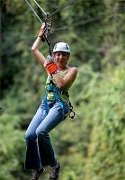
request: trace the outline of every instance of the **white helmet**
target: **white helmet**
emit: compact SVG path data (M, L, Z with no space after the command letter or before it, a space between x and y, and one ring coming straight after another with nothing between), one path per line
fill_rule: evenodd
M53 54L55 52L59 52L59 51L63 52L70 53L70 48L68 44L64 42L59 42L54 46L53 50Z

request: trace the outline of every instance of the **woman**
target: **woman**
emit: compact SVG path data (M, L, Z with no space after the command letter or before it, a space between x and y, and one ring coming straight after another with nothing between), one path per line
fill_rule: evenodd
M69 58L70 54L70 50L69 45L63 42L60 42L55 45L53 49L53 59L48 61L39 50L38 48L41 41L41 36L42 38L46 30L45 24L43 24L40 29L39 34L32 47L32 52L36 59L40 64L44 66L45 70L47 71L48 77L46 83L46 94L43 99L41 104L31 122L26 132L25 136L27 149L26 148L25 169L32 169L32 180L37 180L40 176L43 171L45 166L51 166L52 170L50 175L50 179L56 180L59 176L60 164L56 159L52 145L49 136L49 132L55 128L58 124L66 118L69 113L69 106L68 91L75 79L77 74L77 69L74 67L70 67L67 65Z

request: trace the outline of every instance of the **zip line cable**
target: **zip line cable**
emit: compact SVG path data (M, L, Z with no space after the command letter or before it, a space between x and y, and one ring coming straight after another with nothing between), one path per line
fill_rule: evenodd
M44 35L43 33L43 37L46 42L47 42L49 49L49 54L52 55L51 48L51 44L49 40L48 39L48 35L49 35L51 34L52 36L51 30L51 26L52 22L51 24L52 20L51 17L56 14L56 13L60 11L66 7L70 4L72 4L70 3L74 1L75 0L70 0L69 2L64 5L59 7L56 11L50 14L46 13L45 12L42 8L37 2L36 0L33 0L34 2L40 9L44 15L45 16L45 20L43 21L45 21L46 31ZM36 12L32 6L28 1L29 0L25 0L25 1L36 16L39 20L42 25L43 22Z
M43 22L34 9L31 5L27 0L25 0L25 1L33 12L39 20L42 25Z
M34 2L40 9L44 15L45 17L46 15L46 20L51 19L49 18L55 15L55 14L65 8L73 2L76 0L71 0L67 3L61 6L55 11L48 15L48 13L46 13L36 0L33 0ZM33 12L39 20L40 22L41 24L42 22L42 21L40 17L38 15L34 9L28 1L29 0L25 0L25 1Z
M85 20L74 23L67 26L65 26L55 29L53 29L52 34L57 31L65 30L71 28L69 27L74 27L87 24L97 21L109 16L114 16L112 15L117 14L121 12L125 12L125 8L123 8L113 13L104 14L99 16L100 17L95 17Z
M53 29L51 33L52 34L53 34L57 31L62 31L70 28L73 27L79 26L87 24L94 22L98 20L99 20L103 19L101 18L97 17L99 18L96 17L96 18L86 20L80 21L70 25L61 27L56 29ZM11 34L14 36L15 34L16 33ZM106 17L106 16L105 15L105 17ZM31 35L31 37L32 37L32 36ZM25 38L25 37L24 36L24 38Z
M71 27L74 27L83 25L91 23L102 19L107 16L113 16L113 15L118 13L120 12L124 12L125 10L125 8L121 8L123 9L117 11L113 13L104 14L99 16L100 17L95 17L90 19L77 22L67 26L60 27L56 29L52 29L54 30L51 32L53 34L55 32L68 29ZM47 16L46 19L46 20L53 16L54 15L58 12L65 8L73 2L76 0L70 0L69 2L62 6L52 13ZM41 19L30 4L27 0L25 0L27 4L28 4L30 8L34 13L41 23L42 23L42 20ZM33 0L35 3L40 9L44 15L45 16L47 15L40 5L35 1L37 0Z
M33 0L35 3L40 9L44 15L45 16L48 14L46 13L45 12L42 8L38 3L38 2L35 1L37 0Z
M53 16L58 12L62 10L68 6L73 2L76 0L70 0L69 2L64 5L60 6L57 10L50 14L48 17L49 18Z

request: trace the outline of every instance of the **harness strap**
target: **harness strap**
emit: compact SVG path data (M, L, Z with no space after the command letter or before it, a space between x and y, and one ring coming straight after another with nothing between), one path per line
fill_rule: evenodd
M61 90L52 83L47 87L47 93L49 92L53 92L54 94L55 101L53 102L58 102L58 103L62 109L63 111L63 115L64 113L64 103L60 96L60 94L65 94L68 98L69 96L69 95L67 91ZM69 112L69 116L72 120L75 116L75 112L73 111L73 107L70 101L69 101L68 105L69 103L69 108L70 114ZM47 96L48 95L46 94L43 99L43 103L44 102L47 113L48 113L50 108L48 103Z

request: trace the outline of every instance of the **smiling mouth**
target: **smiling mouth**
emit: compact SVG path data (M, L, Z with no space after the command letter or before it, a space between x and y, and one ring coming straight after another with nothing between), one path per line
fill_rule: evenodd
M66 61L64 60L58 60L58 62L62 62L61 63Z

